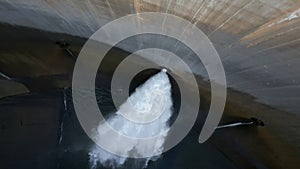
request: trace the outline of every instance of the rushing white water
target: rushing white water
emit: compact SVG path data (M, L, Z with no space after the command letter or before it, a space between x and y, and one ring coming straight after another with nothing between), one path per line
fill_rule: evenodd
M165 69L163 70L149 79L142 85L136 89L134 93L121 105L116 113L106 120L119 134L134 138L146 138L158 135L161 135L152 142L146 145L141 143L140 140L133 142L121 144L114 144L114 140L109 140L111 143L114 150L126 151L127 155L131 157L136 156L143 156L143 154L155 154L155 156L142 159L136 159L138 162L134 168L145 168L150 160L156 160L163 151L163 146L168 132L169 126L168 121L172 114L172 109L171 86L170 82ZM106 151L95 145L91 150L89 154L92 168L96 168L99 163L108 168L117 168L122 166L128 158L115 155ZM107 128L101 123L100 123L95 133L95 137L97 140L104 139L112 139L108 137ZM137 121L142 119L147 120L152 119L146 123L137 123ZM135 110L129 109L127 105L131 105Z

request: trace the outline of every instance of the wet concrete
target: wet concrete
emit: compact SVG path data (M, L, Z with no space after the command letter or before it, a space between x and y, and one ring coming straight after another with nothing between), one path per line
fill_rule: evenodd
M13 97L14 93L1 100L1 123L2 127L1 146L1 163L7 168L58 168L83 168L87 167L87 150L90 144L89 140L82 131L75 116L71 114L63 123L65 136L59 145L62 118L64 113L63 96L62 92L53 92L53 89L70 87L72 71L74 60L66 55L65 51L55 44L56 39L65 39L71 43L71 49L78 53L85 40L81 38L29 29L22 27L13 27L6 25L1 25L1 32L2 44L1 51L0 68L2 72L13 78L16 82L24 85L32 94ZM217 131L208 143L201 145L196 142L204 118L200 118L194 129L186 140L156 163L151 164L153 168L161 167L165 168L172 162L174 167L203 168L236 168L299 168L298 158L299 154L299 118L297 114L283 111L260 103L254 97L230 89L224 117L221 123L225 123L254 116L262 119L267 125L263 128L245 128L231 129L224 131ZM209 106L209 83L199 80L200 92L202 96L203 105ZM14 90L18 88L5 82L1 84ZM114 54L125 53L121 49ZM232 68L232 72L237 71L236 67ZM244 51L243 47L237 51ZM223 161L218 164L214 161ZM108 68L106 73L112 70ZM178 159L174 165L174 159ZM203 116L205 117L205 107Z
M0 123L1 127L0 132L0 143L1 147L0 158L0 164L2 169L23 168L38 168L36 169L56 168L58 157L58 143L62 109L61 110L62 103L61 94L56 91L51 91L53 92L34 94L28 94L2 99L0 102Z

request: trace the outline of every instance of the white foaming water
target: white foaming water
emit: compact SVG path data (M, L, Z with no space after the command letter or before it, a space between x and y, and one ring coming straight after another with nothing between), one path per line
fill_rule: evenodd
M133 142L121 144L115 144L116 139L122 139L115 137L113 141L109 136L107 126L103 125L103 122L99 124L95 136L96 140L104 139L108 140L115 152L122 152L126 151L127 156L134 157L139 157L145 154L153 154L152 157L141 159L136 159L138 162L134 168L145 168L150 160L156 160L163 151L165 139L166 139L169 128L168 122L172 114L171 85L165 68L162 71L152 77L139 87L135 91L120 107L116 113L107 119L107 123L121 135L124 135L133 138L146 138L159 135L159 137L148 144L141 144L141 140L137 140ZM99 163L106 167L113 168L117 168L122 166L128 158L115 155L106 151L95 145L91 150L89 154L90 156L90 161L92 168L96 168ZM135 110L128 108L130 104ZM137 123L138 119L145 123Z

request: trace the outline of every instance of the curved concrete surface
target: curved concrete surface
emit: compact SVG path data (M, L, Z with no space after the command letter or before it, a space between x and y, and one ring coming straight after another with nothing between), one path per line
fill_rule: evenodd
M266 104L292 113L299 114L300 104L299 105L300 82L299 74L295 73L300 71L299 65L300 21L300 1L280 0L213 0L209 1L201 0L186 1L128 0L119 1L113 0L105 0L97 1L91 0L85 1L73 0L57 1L47 0L43 1L27 0L8 1L3 0L0 2L1 12L0 22L20 26L24 26L46 31L68 34L87 38L104 24L114 19L128 14L151 11L166 12L180 16L192 21L207 34L216 47L223 62L226 72L229 86L233 88L252 95L259 101Z
M269 145L271 150L260 147L262 151L271 152L276 149L279 157L260 157L269 163L273 162L269 159L279 159L284 162L275 165L282 169L289 161L295 161L296 157L289 158L284 156L291 156L290 149L297 152L295 156L299 156L300 148L300 73L300 0L161 0L65 0L61 1L49 0L0 0L0 32L1 36L0 59L1 86L12 85L8 82L2 83L8 77L14 79L16 84L21 83L25 85L19 93L25 93L29 91L41 91L46 89L61 88L70 86L71 74L74 62L72 58L64 56L65 52L53 44L60 39L65 39L72 43L71 48L78 53L86 39L102 26L110 21L128 14L147 12L156 12L170 13L185 18L198 26L210 39L216 48L223 63L225 69L228 85L232 90L228 95L225 115L243 117L255 116L264 119L267 124L266 128L272 132L266 135L269 131L259 130L260 137L267 140L278 139L284 141L272 142L263 142ZM200 63L191 61L194 70L205 79L207 75ZM124 46L118 46L130 52L131 45ZM287 146L287 149L273 148L279 146ZM223 145L213 139L216 145ZM147 43L156 43L150 39ZM245 143L249 148L252 143ZM215 133L219 136L223 138L222 134ZM290 164L291 168L298 165ZM204 81L203 86L208 84Z

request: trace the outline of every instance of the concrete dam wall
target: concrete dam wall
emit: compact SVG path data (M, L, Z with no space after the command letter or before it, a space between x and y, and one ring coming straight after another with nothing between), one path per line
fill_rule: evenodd
M232 121L254 117L262 119L267 126L254 130L248 129L249 135L239 130L234 130L224 133L217 131L209 141L211 145L230 158L228 164L225 159L222 164L228 168L235 166L239 168L296 168L300 165L297 159L300 152L300 16L300 0L83 0L0 0L0 123L2 132L0 142L5 145L12 140L18 139L15 144L26 154L17 156L18 165L10 161L14 158L14 151L10 151L10 146L3 146L4 152L0 158L7 159L5 164L20 168L36 166L43 168L44 161L50 161L47 168L67 168L72 166L70 157L77 147L87 149L82 144L88 142L84 139L72 142L70 138L77 137L72 131L73 126L83 135L70 102L67 111L65 102L71 98L69 89L72 85L72 76L75 60L65 50L55 43L59 41L67 41L71 50L77 57L86 40L107 23L124 16L149 12L167 13L186 19L200 29L209 38L219 55L225 71L228 90L225 109L221 123L227 123ZM208 107L211 95L207 71L202 63L195 59L195 55L179 43L173 46L178 52L179 56L186 59L194 74L201 78L198 82L202 102ZM111 54L112 60L109 64L116 65L115 60L145 46L153 46L159 42L163 47L175 42L165 37L153 37L146 35L145 36L129 38L127 42L118 44L117 49ZM48 128L54 129L41 134L44 139L37 141L36 135ZM147 22L147 18L139 17L137 23ZM40 160L32 157L46 153ZM218 159L221 155L212 154L211 159ZM197 127L201 128L202 120L197 119L198 123ZM30 147L37 147L35 151L30 151ZM110 75L111 69L107 68L106 73ZM232 137L240 138L230 142ZM64 139L61 143L60 137L65 135ZM70 123L69 127L61 125ZM85 157L81 153L78 158ZM174 24L174 30L179 25ZM68 116L71 122L64 117ZM149 75L154 75L150 70ZM67 115L64 112L72 112ZM209 166L212 168L221 166Z

